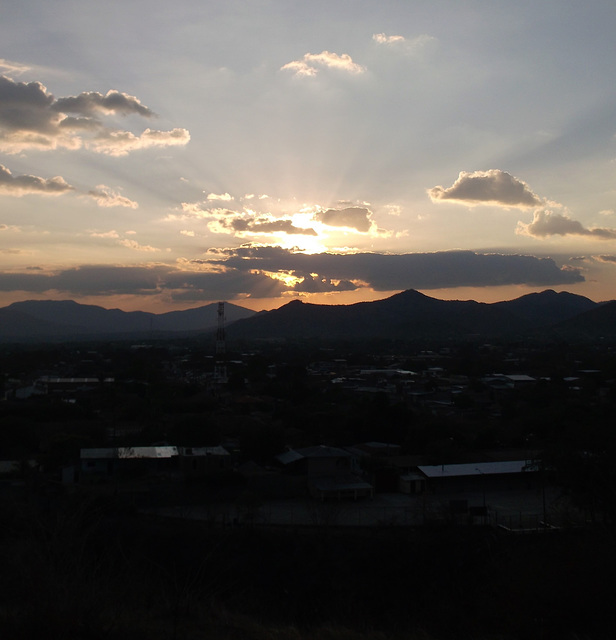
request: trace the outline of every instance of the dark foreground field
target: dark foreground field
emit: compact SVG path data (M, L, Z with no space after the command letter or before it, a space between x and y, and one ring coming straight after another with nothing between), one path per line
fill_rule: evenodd
M616 568L613 533L603 528L511 537L483 528L398 529L346 532L329 529L276 532L253 529L208 529L199 523L148 519L119 511L106 503L73 499L50 508L43 502L5 500L0 511L0 562L3 570L0 588L0 626L3 638L89 639L231 639L288 638L308 640L383 638L437 639L540 638L579 639L609 637L615 622L611 585Z

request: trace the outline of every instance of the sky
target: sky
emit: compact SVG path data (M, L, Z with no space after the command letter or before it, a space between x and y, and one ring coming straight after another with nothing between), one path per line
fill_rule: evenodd
M164 312L224 300L256 310L275 308L297 298L313 303L342 304L379 299L410 288L441 299L507 300L542 289L566 290L598 301L616 299L616 3L612 0L518 0L337 0L302 2L291 0L106 0L3 0L0 10L0 306L31 299L69 299L110 308Z

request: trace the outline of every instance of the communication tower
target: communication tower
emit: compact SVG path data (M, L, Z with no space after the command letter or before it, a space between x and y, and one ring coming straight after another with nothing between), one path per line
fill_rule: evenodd
M217 310L218 320L216 338L216 354L217 358L214 373L214 379L216 383L227 383L226 350L225 321L224 302L218 302L218 312Z

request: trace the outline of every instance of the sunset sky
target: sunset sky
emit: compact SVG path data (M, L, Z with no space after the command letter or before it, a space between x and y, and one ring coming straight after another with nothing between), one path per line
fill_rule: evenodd
M226 300L257 310L279 306L297 297L310 302L340 304L381 298L411 287L437 298L497 301L544 289L567 290L598 301L616 298L616 3L612 0L561 1L345 0L298 2L291 0L106 0L4 0L0 8L0 306L27 299L70 299L101 306L162 312Z

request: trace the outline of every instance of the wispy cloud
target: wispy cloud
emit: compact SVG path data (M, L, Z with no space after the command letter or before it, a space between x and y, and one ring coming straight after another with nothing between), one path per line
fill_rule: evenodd
M19 63L0 58L0 71L4 73L8 73L18 75L30 70L29 66Z
M115 230L111 230L106 232L93 231L89 233L91 237L116 239L120 237L119 233Z
M402 52L407 55L416 55L423 52L427 48L434 45L437 41L436 38L427 34L422 34L408 39L400 35L388 35L384 33L379 33L372 36L373 41L378 45Z
M209 193L207 196L207 200L210 201L231 201L234 199L231 195L227 193L221 194Z
M170 131L162 131L152 130L148 128L139 137L128 131L104 131L93 140L86 143L87 148L102 153L113 156L124 156L133 151L155 147L184 146L190 141L190 135L187 129L177 128Z
M134 209L138 208L138 203L126 197L121 195L109 187L102 185L98 185L96 188L89 191L88 195L93 198L100 207L124 207Z
M161 251L161 249L148 245L140 245L137 241L129 239L121 239L117 243L127 248L135 251L144 252L157 252Z

